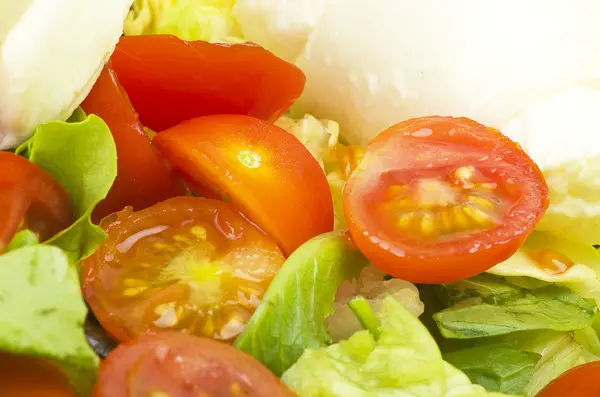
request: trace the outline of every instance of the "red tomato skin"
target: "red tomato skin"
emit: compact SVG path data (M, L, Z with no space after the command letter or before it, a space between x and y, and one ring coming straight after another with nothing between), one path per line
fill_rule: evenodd
M600 396L600 361L595 361L572 368L564 373L545 387L536 397L593 397Z
M184 174L197 185L215 189L226 197L264 231L277 241L285 255L289 256L296 248L313 237L333 230L333 204L331 192L325 174L316 160L296 137L271 123L251 117L239 115L202 116L188 121L157 135L154 142L157 147L172 164L175 169ZM262 161L260 168L252 169L242 166L236 155L247 149L260 152Z
M217 114L244 114L273 122L289 109L302 92L305 82L305 76L299 68L278 58L261 47L250 43L230 45L224 44L213 44L202 41L185 42L171 35L152 35L148 36L126 36L121 38L112 57L113 66L143 124L158 132L174 126L184 121L201 116Z
M136 210L141 210L166 199L185 194L185 189L175 179L168 169L166 164L153 147L141 124L133 108L110 63L105 67L90 93L81 106L86 113L95 114L103 119L109 127L116 144L118 160L118 175L106 199L100 202L93 213L94 221L98 222L102 218L127 206L131 206Z
M151 391L163 391L173 397L234 397L238 396L257 397L295 397L294 393L281 383L278 378L252 357L230 346L213 340L180 333L171 332L150 336L143 336L120 345L101 363L97 384L92 397L135 397L147 394Z
M71 200L68 194L52 176L35 164L20 156L7 152L0 152L0 168L2 172L0 176L0 253L4 250L18 229L22 221L26 222L27 227L39 235L41 241L45 240L69 226L73 220L73 215L71 207Z
M518 145L497 131L486 127L466 118L457 118L433 116L416 119L411 119L393 126L384 131L369 144L366 156L350 178L343 191L344 212L352 238L362 252L372 263L391 275L411 282L427 284L438 284L466 279L482 272L512 256L523 243L545 212L549 204L548 187L540 170ZM415 174L430 168L430 164L439 165L442 156L448 164L463 165L489 158L499 158L497 166L512 170L512 177L522 186L526 200L520 200L511 207L503 226L487 231L476 232L448 241L425 241L415 236L405 236L395 241L390 237L394 232L372 223L369 204L366 204L363 187L374 180L378 180L386 171L370 171L378 167L385 170L399 168ZM440 129L444 144L440 146L430 145L426 140L410 134L425 129L433 131ZM404 146L390 148L390 142ZM455 149L451 144L460 144L462 148ZM433 132L434 138L439 132Z
M41 359L23 356L16 356L5 353L0 353L0 396L7 397L76 397L76 395L71 389L68 381L64 374L56 367L52 364Z

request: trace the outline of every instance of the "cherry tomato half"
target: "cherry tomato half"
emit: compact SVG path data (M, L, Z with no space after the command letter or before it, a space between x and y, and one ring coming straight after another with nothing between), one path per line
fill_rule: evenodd
M101 363L97 385L92 397L126 397L149 396L189 397L295 397L294 393L281 383L278 378L252 357L228 345L209 339L179 333L169 332L153 336L144 336L119 346Z
M373 140L368 146L366 155L345 186L343 194L344 211L351 235L358 247L373 263L392 276L419 283L439 283L455 281L475 275L510 257L522 244L544 213L548 205L548 189L541 171L519 146L497 131L464 118L427 117L409 120L391 127Z
M333 208L331 192L325 175L317 161L296 137L271 123L247 116L235 115L222 115L197 118L160 133L154 139L155 146L171 161L175 169L186 175L197 184L217 191L228 200L232 202L245 214L277 241L285 254L289 255L300 245L315 236L333 230Z
M27 228L38 234L41 241L45 240L69 226L73 220L72 210L70 206L71 200L68 194L52 176L38 166L22 157L8 152L0 152L0 206L0 254L20 227Z
M108 234L108 239L83 265L83 293L90 307L105 330L118 340L128 340L141 334L172 330L177 330L231 342L243 330L284 259L275 242L243 217L232 205L222 201L191 197L177 197L135 213L128 208L103 220L101 224Z
M110 213L121 210L127 206L131 206L136 210L140 210L168 198L185 194L183 187L177 185L162 159L152 146L138 119L125 92L120 84L109 62L105 67L90 93L81 106L86 113L98 115L106 122L110 129L116 144L118 159L118 175L106 199L99 203L94 212L94 220L98 221Z
M12 355L5 353L0 353L0 396L21 397L36 397L40 396L49 397L76 397L75 393L71 389L68 381L65 376L57 367L42 359L23 356Z
M600 361L595 361L578 366L567 371L544 388L536 397L587 397L600 396Z
M112 63L143 124L156 131L161 131L193 118L206 115L221 114L244 114L273 122L286 111L301 94L305 83L305 76L299 68L278 58L261 47L250 43L233 45L213 44L202 41L187 42L170 35L122 36L112 57Z

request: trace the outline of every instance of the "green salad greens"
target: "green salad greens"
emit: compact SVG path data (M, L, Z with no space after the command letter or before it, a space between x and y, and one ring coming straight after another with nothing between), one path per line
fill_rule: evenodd
M444 360L434 340L421 322L411 314L397 301L388 296L384 301L378 317L381 323L378 337L368 330L358 332L347 340L330 346L317 349L308 348L296 363L282 375L282 379L299 395L305 397L382 397L403 396L436 397L469 397L500 396L495 393L489 393L481 386L472 384L467 376Z
M324 324L325 318L333 312L333 305L337 289L343 280L357 277L361 269L368 263L343 233L333 232L315 238L304 244L290 256L272 282L260 305L243 332L235 342L235 346L255 357L275 373L280 375L300 358L306 348L316 348L325 346L331 341Z
M95 382L98 358L87 342L84 332L83 325L88 311L80 291L79 276L76 267L69 261L69 257L59 248L48 245L39 245L34 242L8 252L0 256L0 266L3 272L0 281L0 350L16 354L25 354L49 358L61 367L67 374L75 390L82 396L89 396Z
M117 158L115 144L109 129L103 120L94 115L86 117L80 109L69 122L54 121L40 126L33 137L18 148L17 152L50 173L65 189L70 196L76 217L75 222L67 229L59 233L46 243L63 248L72 262L76 262L92 254L105 238L105 232L98 226L91 223L91 215L94 208L107 194L117 174Z
M233 15L232 8L235 2L234 0L135 0L124 25L124 34L129 35L158 34L173 34L185 40L201 40L211 42L220 42L235 43L243 41L239 26Z
M0 266L3 270L0 280L0 351L43 357L51 360L63 369L78 395L88 397L95 383L99 359L88 343L84 331L84 324L88 311L81 293L77 263L94 252L105 239L105 232L90 221L91 214L98 202L105 198L116 176L116 149L110 130L100 118L92 115L88 117L79 108L68 122L55 121L40 126L33 137L15 151L50 173L69 193L76 218L72 225L41 245L36 234L26 229L18 232L0 257Z

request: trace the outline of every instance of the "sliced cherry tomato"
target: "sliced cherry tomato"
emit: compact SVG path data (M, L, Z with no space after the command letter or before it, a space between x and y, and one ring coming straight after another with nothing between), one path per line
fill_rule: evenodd
M170 35L122 36L112 57L112 63L133 104L143 124L158 132L199 116L218 114L244 114L270 121L274 121L286 111L301 94L305 83L304 74L299 68L278 58L261 47L250 43L233 45L213 44L202 41L187 42Z
M333 208L331 192L324 173L316 160L296 137L271 123L247 116L235 115L222 115L197 118L160 133L153 142L177 170L186 175L197 184L216 191L236 205L244 213L277 241L286 255L291 254L300 245L315 236L333 230Z
M52 364L42 359L23 356L12 355L4 353L0 353L0 396L13 397L36 397L40 396L49 397L75 397L76 395L71 389L68 381L64 374L56 367Z
M0 254L20 227L27 228L38 234L41 241L45 240L69 226L73 220L70 197L58 182L49 174L38 166L22 157L8 152L0 152L0 210Z
M569 370L553 381L542 390L536 397L591 397L600 396L600 361L595 361L578 366Z
M284 262L284 258L274 241L243 217L232 205L222 201L191 197L177 197L135 213L129 208L105 218L100 224L108 234L108 239L83 265L83 291L89 305L104 329L119 341L128 340L141 334L172 330L177 330L227 341L233 340L244 328L274 276Z
M93 393L93 397L135 397L140 396L201 397L294 397L295 395L273 374L252 357L228 345L206 338L171 332L151 336L144 336L119 346L101 363L97 385Z
M344 211L351 235L359 248L373 263L392 276L419 283L439 283L455 281L475 275L510 257L522 244L544 213L548 205L548 189L541 171L519 146L497 131L464 118L427 117L409 120L391 127L373 140L368 146L366 155L345 186L343 194Z
M98 221L108 214L121 210L127 206L132 206L136 211L145 208L168 198L184 194L184 189L175 182L166 165L152 146L138 119L125 92L120 84L109 62L104 69L92 90L81 106L86 113L98 115L106 122L110 129L116 144L118 159L118 175L106 199L99 203L94 212L94 220Z

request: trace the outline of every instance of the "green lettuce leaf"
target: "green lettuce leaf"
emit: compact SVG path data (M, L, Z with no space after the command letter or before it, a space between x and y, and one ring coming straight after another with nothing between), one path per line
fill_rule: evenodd
M558 285L564 285L583 297L593 299L600 305L600 256L594 247L558 238L543 232L534 232L527 240L523 248L507 260L490 269L487 273L508 277L508 280L519 281L516 276L522 279L537 280ZM526 249L541 248L555 250L568 258L575 264L563 272L556 274L552 274L539 267L526 253Z
M69 264L69 259L59 248L45 245L29 245L0 256L0 266L2 273L0 280L0 349L11 353L44 357L53 360L65 370L75 390L82 396L88 396L95 382L98 363L98 358L87 343L83 328L87 310L81 294L77 270Z
M7 247L5 252L16 250L25 246L36 244L38 243L38 236L30 230L21 230L15 235Z
M324 324L325 318L332 313L332 309L338 286L342 281L356 277L367 262L360 252L351 245L347 237L343 233L333 232L313 238L296 250L287 260L270 285L259 307L250 320L245 330L236 340L235 347L250 354L267 366L273 372L280 375L298 359L306 348L315 348L326 346L331 340Z
M93 114L81 121L69 122L54 121L40 126L33 137L17 149L17 153L23 155L49 173L64 187L71 197L76 220L70 227L55 236L46 243L58 246L66 252L72 262L76 262L89 256L102 243L106 236L103 230L92 223L90 217L96 205L105 198L113 183L117 173L117 158L115 144L108 126L102 120ZM75 120L83 118L81 112Z
M570 289L552 284L531 290L526 289L507 282L502 278L486 274L482 274L473 278L440 286L441 293L446 301L452 306L433 315L442 335L447 338L467 339L507 334L515 331L538 330L570 331L585 328L592 324L596 310L595 303L578 295Z
M171 34L188 41L199 40L214 42L239 43L244 41L238 24L231 10L236 0L135 0L124 24L124 35Z
M283 374L282 380L301 397L481 397L501 396L503 394L489 393L481 386L471 384L467 376L444 360L434 340L422 323L393 298L388 297L384 300L378 317L381 323L380 338L376 339L369 331L359 331L347 340L330 346L316 349L308 348L293 366Z
M486 344L449 353L443 355L444 359L466 374L473 383L481 385L487 390L512 394L524 394L536 366L541 357L538 353L519 350L507 344Z

